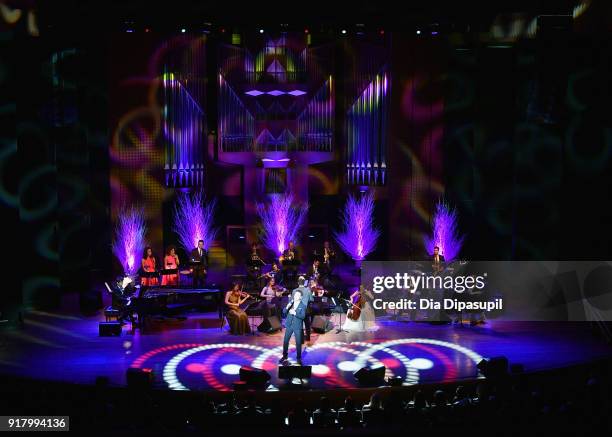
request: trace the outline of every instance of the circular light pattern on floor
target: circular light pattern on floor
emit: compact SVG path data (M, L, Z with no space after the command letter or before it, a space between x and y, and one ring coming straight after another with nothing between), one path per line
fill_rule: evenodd
M428 359L424 358L414 358L409 360L409 366L415 368L419 370L426 370L431 368L434 366L434 362Z
M322 364L312 365L312 374L318 376L324 376L330 373L330 368L327 366Z
M225 374L230 375L239 375L241 366L236 364L227 364L222 366L220 370Z
M358 362L354 361L342 361L337 364L338 369L342 371L349 372L354 372L358 370L362 367Z
M419 350L419 356L413 357L405 350L400 351L396 347L422 344L436 346L453 350L467 356L470 360L477 364L483 357L474 351L456 344L435 339L419 338L402 338L379 343L359 342L348 343L339 341L319 343L304 349L305 365L312 363L312 377L323 378L323 384L332 387L351 387L354 383L352 375L346 375L366 366L384 365L385 362L394 364L386 367L386 377L397 375L404 378L404 385L417 384L420 380L419 372L439 368L455 370L443 356L442 362L435 356L431 359L423 357L423 350ZM243 361L242 365L249 365L256 368L265 369L274 374L278 357L282 354L282 346L268 348L256 345L239 343L219 343L207 345L187 344L170 346L150 351L135 360L131 366L142 368L145 361L160 353L185 348L166 362L163 369L163 379L171 390L190 390L189 385L201 384L189 377L186 382L180 380L191 374L203 373L206 387L221 390L231 389L231 383L221 375L235 376L239 374L241 365L236 363ZM202 362L195 353L210 352ZM225 358L225 365L220 357L228 353L233 354L231 359ZM248 354L249 350L257 354L251 359ZM178 372L178 366L182 366L182 378ZM294 353L292 344L289 353ZM184 361L190 357L192 362ZM353 359L346 357L347 352ZM439 356L444 352L437 352Z

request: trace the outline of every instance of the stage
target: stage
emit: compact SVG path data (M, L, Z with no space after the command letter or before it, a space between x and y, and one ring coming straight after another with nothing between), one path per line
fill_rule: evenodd
M0 352L2 373L31 378L93 385L97 376L106 376L112 385L124 385L128 368L150 369L153 373L155 387L176 390L229 391L237 380L240 366L248 365L267 370L272 377L268 391L283 390L285 382L277 379L277 364L282 344L282 333L231 336L227 325L221 326L216 312L189 315L186 321L157 323L149 333L130 332L130 324L125 325L121 337L99 337L98 324L104 316L80 317L74 315L31 311L25 315L23 327L6 330L4 343ZM379 318L377 331L363 333L336 333L336 329L324 334L312 334L312 342L304 349L303 364L312 366L312 376L302 388L307 389L346 389L359 388L352 373L363 366L386 365L388 376L401 376L405 385L468 380L480 377L476 365L483 358L506 356L511 364L522 364L526 372L557 368L577 364L612 355L612 348L590 332L588 324L550 323L489 322L483 326L436 325L420 322L408 322ZM294 348L290 352L290 359L295 360Z

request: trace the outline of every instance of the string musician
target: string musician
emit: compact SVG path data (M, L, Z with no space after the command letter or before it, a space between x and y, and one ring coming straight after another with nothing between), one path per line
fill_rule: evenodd
M260 303L258 308L264 317L268 317L273 314L278 316L280 319L282 312L282 299L287 290L277 284L274 278L270 278L266 286L261 291L260 296L265 299Z
M359 289L354 292L350 297L350 305L347 314L346 320L342 327L342 329L352 332L360 332L378 329L375 323L375 313L371 303L374 298L371 292L360 285Z
M320 285L317 280L311 278L309 282L309 288L311 291L314 299L310 306L310 312L312 316L319 315L328 315L329 311L329 307L326 297L328 293L323 286Z
M230 328L230 333L233 335L240 335L249 334L251 331L247 315L245 311L240 307L245 301L252 297L247 293L242 291L242 286L236 282L233 286L232 290L226 292L225 297L225 303L228 308L226 315Z
M282 285L282 278L281 271L277 263L273 263L270 271L262 275L263 279L264 277L266 281L269 281L270 279L274 279L276 285Z

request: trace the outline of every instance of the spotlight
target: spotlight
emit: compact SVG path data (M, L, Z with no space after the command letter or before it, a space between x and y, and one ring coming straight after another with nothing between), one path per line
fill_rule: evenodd
M431 35L438 35L438 32L437 31L433 31L432 30Z
M150 31L150 29L149 28L145 28L145 33L149 33Z
M384 29L382 29L379 31L380 35L384 35L385 32Z
M346 34L347 32L347 30L346 29L342 29L341 32L342 34Z
M418 29L416 32L417 35L420 35L421 33L420 29L419 31Z
M181 33L185 33L187 31L185 30L187 29L183 28L181 29Z
M264 33L264 29L259 29L259 33L262 34Z
M309 31L306 27L306 29L304 29L304 33L307 34L309 33Z

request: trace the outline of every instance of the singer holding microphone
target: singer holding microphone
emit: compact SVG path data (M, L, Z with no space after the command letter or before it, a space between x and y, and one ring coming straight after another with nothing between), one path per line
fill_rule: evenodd
M279 362L279 364L287 365L289 342L293 334L295 337L297 365L302 365L301 358L303 335L303 323L306 316L306 307L302 300L302 294L300 290L296 289L293 294L292 298L286 307L283 312L286 313L285 333L283 343L283 354Z

